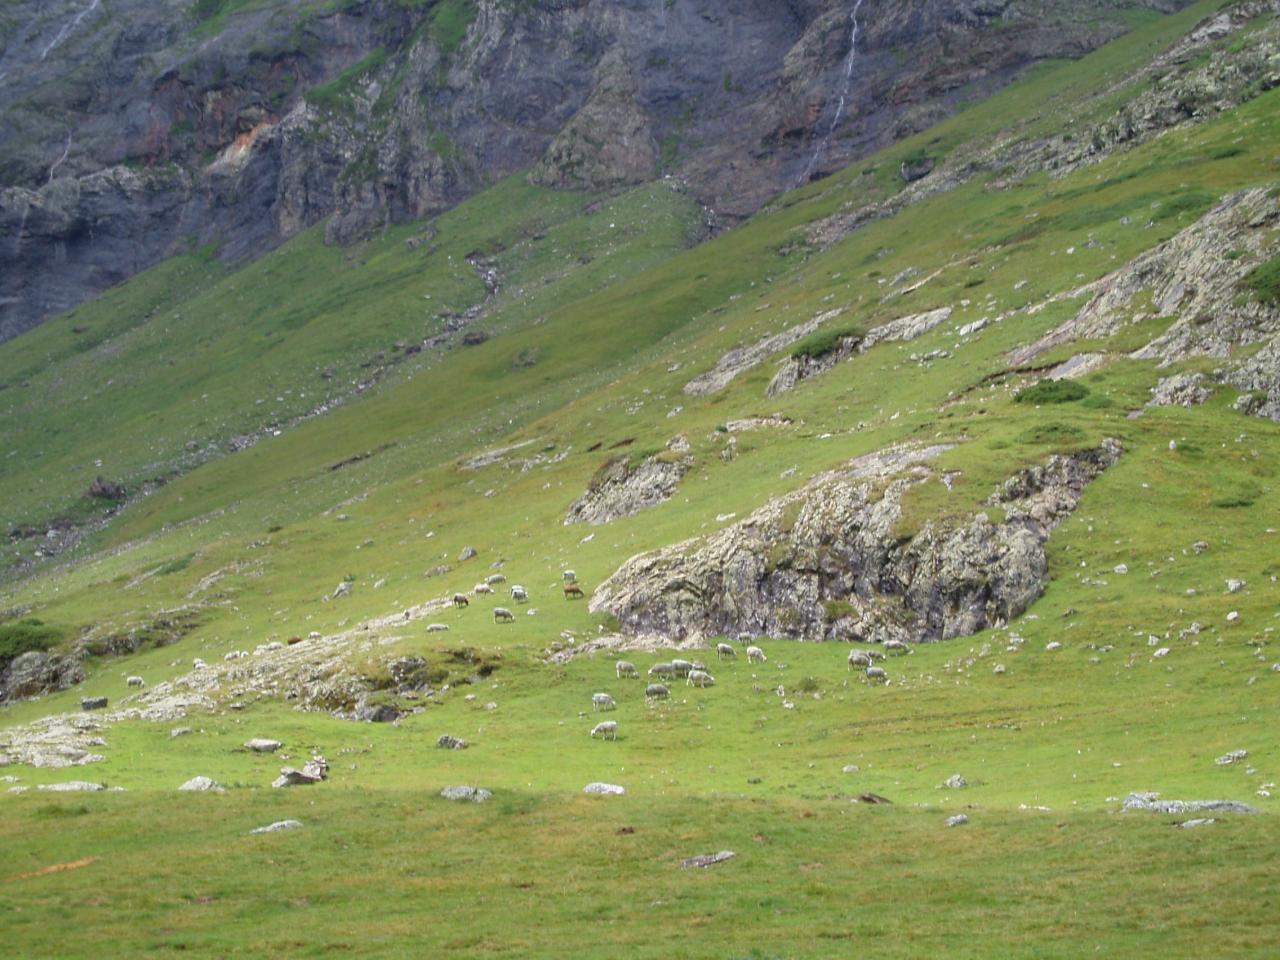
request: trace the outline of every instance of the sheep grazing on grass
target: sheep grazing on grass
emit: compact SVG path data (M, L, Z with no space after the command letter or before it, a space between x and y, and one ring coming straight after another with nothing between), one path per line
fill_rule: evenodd
M493 590L487 583L479 583L474 586L473 591L476 595L483 594L493 594Z
M611 710L616 708L616 702L608 693L593 693L592 698L593 710Z
M465 594L459 593L454 593L452 600L453 606L457 608L464 608L469 606L469 599Z
M651 683L646 686L645 693L646 699L666 699L669 695L669 689L665 684L659 683Z
M902 655L910 653L911 651L907 644L898 640L888 640L883 643L883 648L886 653L891 653L897 655Z
M753 635L749 632L744 631L737 633L735 640L741 644L751 643L749 642L754 639Z
M726 643L717 643L716 648L717 659L728 658L736 658L736 651L733 647Z
M887 673L883 668L875 666L868 666L865 670L865 676L869 681L884 682L888 681Z
M627 677L634 678L638 678L639 674L635 665L629 661L616 661L616 676L619 678Z
M662 662L654 664L648 671L649 676L675 677L676 673L676 669L672 663Z
M127 676L126 683L128 687L143 687L145 683L144 679L140 676Z
M682 676L687 677L690 672L698 667L693 663L689 661L681 659L673 659L671 662L672 669L677 676Z
M710 674L703 670L692 670L688 673L686 681L687 685L703 687L714 685L715 679Z
M510 594L513 600L517 602L527 602L529 598L527 591L522 585L512 585L510 589Z
M494 623L507 622L512 622L516 619L513 612L505 608L499 607L495 607L493 611Z
M873 661L866 651L858 650L854 650L849 653L847 659L848 667L851 671L854 667L864 668L872 666Z
M767 662L768 658L762 649L758 646L752 645L747 648L746 653L749 663L762 662Z
M572 570L565 570L563 573L563 580L568 583L576 582L576 572Z
M601 735L602 739L609 740L617 740L617 735L618 725L617 721L604 721L599 723L592 729L590 734L593 739L597 734Z
M564 585L563 589L566 599L570 599L576 597L580 598L584 597L584 593L581 587L575 582L569 582Z
M490 585L505 583L507 579L502 573L496 573L486 577L486 583Z
M449 625L442 623L432 623L427 626L427 632L445 632L449 630Z

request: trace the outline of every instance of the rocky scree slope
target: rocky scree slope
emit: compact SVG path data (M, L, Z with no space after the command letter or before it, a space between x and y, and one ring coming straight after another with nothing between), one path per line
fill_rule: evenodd
M776 192L925 127L1042 58L1079 56L1124 31L1132 2L1089 0L1067 4L1006 0L928 0L860 5L856 50L849 5L829 0L747 3L730 9L709 0L645 3L616 0L551 0L519 5L493 0L463 0L240 3L230 0L158 5L131 0L16 0L0 17L0 237L0 339L8 338L179 251L212 243L224 259L247 259L325 217L331 242L346 242L388 223L436 213L503 175L532 168L536 181L565 187L622 185L672 173L687 178L705 203L730 220L750 213ZM1185 5L1183 0L1143 0L1140 6L1167 12Z

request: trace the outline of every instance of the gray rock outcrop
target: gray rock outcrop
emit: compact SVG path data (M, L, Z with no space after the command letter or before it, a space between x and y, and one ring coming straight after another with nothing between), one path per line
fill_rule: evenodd
M489 800L493 794L489 790L468 785L456 785L443 788L440 792L440 796L447 800L480 803Z
M1145 793L1131 793L1123 802L1122 809L1126 811L1146 811L1169 814L1180 814L1203 811L1257 814L1257 808L1243 802L1230 800L1162 800L1153 795Z
M225 792L225 788L214 780L205 776L196 776L183 783L178 789L185 792L214 792L221 793Z
M605 524L661 504L673 496L681 480L693 464L693 458L664 451L635 462L630 454L623 453L609 459L592 478L585 493L572 503L565 518L564 524L585 523L592 525Z
M58 654L42 651L29 651L16 657L0 668L0 703L42 695L50 691L67 689L84 680L85 673L79 656Z
M799 490L770 502L745 519L710 535L631 558L593 593L590 609L615 614L625 634L658 634L678 639L739 634L880 641L925 641L967 635L1018 616L1043 592L1049 575L1044 546L1051 530L1074 509L1086 485L1120 457L1121 445L1110 439L1098 448L1052 458L1009 477L986 502L1004 511L1003 521L978 513L965 520L927 521L915 535L903 540L894 533L905 491L933 476L927 463L947 448L903 446L858 458L843 469L819 476Z
M262 834L271 833L294 829L303 828L303 823L295 819L285 819L287 820L276 821L266 826L255 828L250 831L251 834Z

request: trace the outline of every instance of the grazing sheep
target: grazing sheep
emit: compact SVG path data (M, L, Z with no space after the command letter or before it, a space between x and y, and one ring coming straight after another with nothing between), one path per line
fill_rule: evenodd
M616 702L608 693L594 693L592 696L593 710L611 710L616 708Z
M694 663L681 659L674 659L671 662L672 669L676 675L687 677L689 673L697 667Z
M473 591L476 594L493 594L494 590L487 584L483 583L479 583L474 586Z
M515 618L514 614L508 609L500 607L495 607L493 611L494 623L505 622L513 622Z
M507 579L502 573L496 573L486 577L486 582L490 585L505 583Z
M457 608L464 608L469 606L469 599L465 594L459 593L454 593L452 600L453 606Z
M687 685L703 687L714 685L715 679L710 674L703 670L692 670L688 673L686 681Z
M510 594L513 600L517 602L527 602L529 598L526 589L520 585L512 585L510 589Z
M661 662L655 664L648 670L648 674L652 676L673 677L677 674L673 663Z
M447 632L450 628L448 624L440 623L432 623L427 626L427 632Z
M868 680L883 682L887 682L888 678L886 672L883 668L875 666L868 666L865 670L865 675Z
M854 650L849 653L847 660L849 669L852 670L855 666L862 668L870 667L873 663L872 659L866 651L858 650Z
M883 648L886 653L891 653L897 655L907 654L911 652L907 644L898 640L888 640L883 643Z
M595 726L591 731L591 737L595 738L597 733L601 734L602 739L611 740L617 740L618 721L603 721Z
M635 665L629 661L616 661L616 676L619 678L625 677L638 678L639 674Z
M563 589L566 599L570 599L574 597L582 598L584 595L582 588L575 582L565 583Z
M575 571L566 569L568 570L563 571L563 580L567 582L574 582L577 580Z
M651 683L646 686L645 695L646 699L666 699L669 695L669 689L665 684L657 683Z
M755 637L749 632L744 631L738 633L735 638L737 642L744 644L748 643Z
M733 647L726 643L717 643L716 647L717 659L728 658L736 658L736 651Z
M143 687L145 683L144 679L140 676L133 675L126 678L126 683L128 687Z
M747 648L746 653L749 663L760 662L767 662L768 658L760 647L752 645Z

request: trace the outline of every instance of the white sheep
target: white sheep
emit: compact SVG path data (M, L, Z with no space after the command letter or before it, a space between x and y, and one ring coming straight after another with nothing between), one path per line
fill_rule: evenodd
M646 699L666 699L669 695L669 689L665 684L659 683L651 683L646 686L645 693Z
M671 662L671 667L674 673L679 676L686 676L698 666L693 663L682 659L673 659Z
M473 593L478 594L493 594L494 592L492 588L486 583L477 583L473 588Z
M507 579L502 573L496 573L487 577L486 580L487 584L492 585L505 583Z
M688 673L686 681L687 685L692 686L706 687L715 683L715 679L710 674L703 670L692 670Z
M744 631L737 633L736 638L737 642L744 644L748 643L755 637L749 632Z
M617 721L604 721L597 724L591 731L590 735L593 739L599 733L603 739L610 740L617 740L617 735L618 725Z
M426 628L427 632L444 632L449 630L450 628L448 624L440 623L431 623Z
M676 675L676 669L672 663L664 662L654 664L648 671L648 675L655 676L671 677Z
M716 648L717 659L728 658L736 658L736 651L733 647L726 643L717 643Z
M577 578L576 576L576 572L572 570L567 569L563 571L563 580L567 582L575 582Z
M865 675L868 680L887 682L888 678L886 672L883 668L875 666L868 666L865 670Z
M592 696L593 710L611 710L616 708L616 702L608 693L594 693Z
M127 687L143 687L145 684L145 680L140 676L135 675L127 677L126 681Z
M747 647L746 653L749 663L760 662L767 662L768 658L762 649L758 646L753 645Z
M886 640L882 645L885 652L897 655L909 654L911 651L907 644L898 640Z
M527 591L522 585L512 585L510 589L510 594L513 600L517 602L527 602L529 598Z
M860 650L852 650L848 655L847 659L848 667L851 671L854 667L864 668L872 666L873 661L866 651Z
M514 622L515 618L513 612L508 609L501 607L495 607L493 611L494 623L505 622Z
M619 678L625 677L638 678L639 674L635 665L630 662L621 660L616 662L616 676Z

